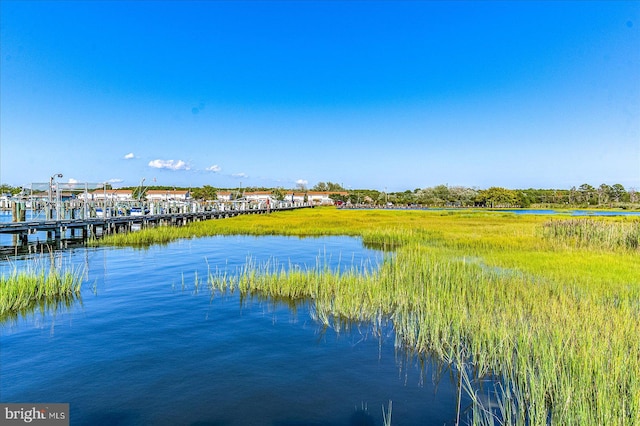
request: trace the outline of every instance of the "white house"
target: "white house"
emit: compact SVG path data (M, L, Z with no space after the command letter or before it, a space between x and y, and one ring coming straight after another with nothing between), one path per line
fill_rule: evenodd
M244 198L248 201L261 202L265 202L268 200L273 200L274 198L271 192L269 191L256 191L252 192L245 192L244 194Z
M231 200L232 192L226 191L217 191L217 197L218 201L226 202Z
M86 194L89 201L103 201L103 200L119 202L134 201L132 190L118 189L109 189L105 190L99 189ZM145 196L146 201L187 201L189 198L189 191L185 190L150 190L152 189L146 191ZM84 194L79 194L78 198L84 199Z
M334 201L329 196L333 194L338 194L344 196L348 196L348 192L344 191L310 191L302 192L290 191L285 196L285 201L293 201L297 203L302 203L307 197L307 202L316 205L333 205Z
M333 205L334 201L329 196L333 194L338 194L344 196L348 196L348 192L344 191L328 191L324 192L318 191L287 191L284 196L284 202L302 203L307 202L314 205ZM187 202L190 198L190 192L187 190L162 190L150 189L146 191L145 199L150 202ZM133 190L115 189L105 190L99 189L86 194L88 201L101 201L106 200L112 202L120 202L133 201ZM250 202L265 202L268 200L275 201L275 198L271 191L248 191L243 194L243 200ZM220 202L228 202L237 196L237 192L225 191L217 191L217 200ZM84 194L79 194L77 198L84 199Z
M0 209L7 209L11 208L12 204L11 200L11 196L9 195L2 194L1 196L0 194Z
M186 201L190 198L190 194L188 190L178 190L174 189L170 190L152 190L150 189L146 191L146 200L151 201Z
M128 201L132 200L132 190L115 189L99 190L101 189L87 193L87 201L104 201L104 200L117 202L122 201ZM85 198L85 194L78 194L78 198L83 199Z

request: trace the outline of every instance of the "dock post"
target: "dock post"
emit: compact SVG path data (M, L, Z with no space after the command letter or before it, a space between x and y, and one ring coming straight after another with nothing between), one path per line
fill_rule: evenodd
M26 207L25 202L21 201L14 201L12 204L12 221L15 222L26 221Z
M75 219L76 213L75 214L76 210L73 208L71 208L70 213L70 218L71 220ZM75 236L75 228L71 228L70 233L71 238L74 238Z

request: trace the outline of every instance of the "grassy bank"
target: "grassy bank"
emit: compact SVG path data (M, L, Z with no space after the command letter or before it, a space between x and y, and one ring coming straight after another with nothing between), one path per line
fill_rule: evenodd
M35 266L26 270L19 271L15 269L7 275L0 276L0 320L16 316L21 313L25 313L39 306L43 308L60 304L68 304L79 297L83 274L76 270L63 270L53 267L45 269Z
M315 271L285 270L273 265L249 265L236 276L211 275L208 280L214 288L234 287L245 293L258 293L295 299L313 298L320 321L330 322L344 319L374 321L383 315L392 318L400 343L410 350L433 354L476 377L492 374L500 378L505 388L496 398L498 408L490 413L479 401L475 407L476 423L489 423L500 418L508 424L542 424L583 425L640 425L640 252L629 245L599 243L596 237L586 244L548 232L550 217L477 212L371 211L341 211L333 209L315 209L197 223L183 228L149 230L144 240L153 240L153 233L192 236L230 234L319 236L324 235L359 235L367 245L394 247L396 256L388 258L378 271L362 274L354 272L335 273L319 265ZM634 220L615 218L592 219L600 229L626 229ZM466 390L475 398L474 386L470 384Z

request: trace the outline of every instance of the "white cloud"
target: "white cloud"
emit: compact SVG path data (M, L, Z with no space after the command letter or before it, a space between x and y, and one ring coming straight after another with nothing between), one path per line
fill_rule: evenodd
M53 185L58 187L59 188L70 189L74 189L78 183L77 179L69 178L66 183L64 182L59 182Z
M299 179L295 182L297 186L298 185L306 186L308 185L308 181L303 179Z
M122 183L123 181L123 179L117 178L113 178L109 180L108 183L113 183L111 184L118 183Z
M132 152L127 154L122 158L127 159L131 159L135 158L134 152L133 154Z
M237 178L246 178L249 176L246 173L242 172L240 173L238 173L232 174L232 177Z
M218 165L213 165L211 166L206 168L205 170L207 171L216 173L221 171L221 167Z
M190 166L185 162L181 160L163 160L157 159L149 162L148 166L153 168L174 170L190 170Z

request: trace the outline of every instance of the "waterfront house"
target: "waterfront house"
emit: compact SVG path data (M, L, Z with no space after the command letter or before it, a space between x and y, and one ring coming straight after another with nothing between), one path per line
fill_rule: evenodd
M292 201L296 203L300 203L307 202L313 205L334 205L334 201L329 197L334 194L337 194L345 197L349 195L347 191L303 191L298 192L296 191L290 191L285 194L285 201Z
M232 196L232 192L228 191L217 191L217 200L223 202L225 202L230 201Z
M260 202L265 202L268 200L274 200L273 194L269 191L255 191L253 192L246 192L244 193L244 197L247 201Z
M151 202L152 201L178 201L185 202L190 199L190 192L187 190L178 190L174 189L168 190L156 190L150 189L146 191L146 200Z
M119 202L132 201L132 190L114 189L99 189L94 191L87 193L87 201L103 201L105 200L113 202ZM84 194L80 194L78 198L84 199Z

